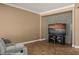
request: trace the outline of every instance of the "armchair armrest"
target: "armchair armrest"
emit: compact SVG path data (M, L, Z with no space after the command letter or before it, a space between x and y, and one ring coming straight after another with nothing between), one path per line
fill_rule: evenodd
M6 48L6 53L10 54L8 53L13 54L23 54L21 55L26 54L27 54L27 49L24 45L20 44L15 44L17 45L10 46Z

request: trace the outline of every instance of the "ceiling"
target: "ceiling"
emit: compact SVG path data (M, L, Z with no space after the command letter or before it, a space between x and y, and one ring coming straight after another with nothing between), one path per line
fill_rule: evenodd
M40 13L48 11L62 7L70 5L72 5L72 3L8 3L6 4L11 5L23 8L24 9L29 10L33 12Z

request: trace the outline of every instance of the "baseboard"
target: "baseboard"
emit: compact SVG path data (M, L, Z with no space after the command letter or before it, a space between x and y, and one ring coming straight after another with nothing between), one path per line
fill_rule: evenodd
M75 46L75 48L79 48L79 46Z
M72 43L72 47L75 48L79 48L79 46L77 45L73 45Z
M26 42L18 43L21 44L27 44L39 41L47 40L45 39L39 39L35 40Z
M40 41L47 40L45 39L39 39L31 41L30 41L19 43L20 44L27 44ZM72 45L72 47L77 48L79 48L79 46Z

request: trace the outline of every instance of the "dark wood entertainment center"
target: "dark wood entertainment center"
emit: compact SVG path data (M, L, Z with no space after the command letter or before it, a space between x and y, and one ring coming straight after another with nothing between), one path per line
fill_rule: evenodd
M66 31L66 24L64 23L57 23L53 24L49 24L48 27L48 36L49 42L56 44L65 44Z

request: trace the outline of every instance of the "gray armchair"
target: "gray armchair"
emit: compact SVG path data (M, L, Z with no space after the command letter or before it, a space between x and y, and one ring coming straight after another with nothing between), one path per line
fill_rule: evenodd
M11 46L9 45L10 46L6 46L5 42L0 38L0 55L27 55L27 48L23 45L18 43Z

